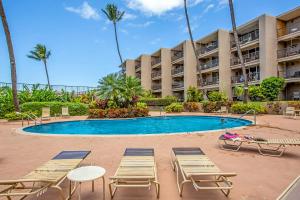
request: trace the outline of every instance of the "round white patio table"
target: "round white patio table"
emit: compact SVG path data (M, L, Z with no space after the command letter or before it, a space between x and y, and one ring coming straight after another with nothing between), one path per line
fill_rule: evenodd
M92 190L94 193L94 181L97 179L102 178L103 186L103 199L105 199L105 182L104 175L106 171L104 168L97 166L85 166L74 169L67 174L67 178L71 181L76 182L74 183L79 183L79 200L81 199L81 183L86 182L92 181Z

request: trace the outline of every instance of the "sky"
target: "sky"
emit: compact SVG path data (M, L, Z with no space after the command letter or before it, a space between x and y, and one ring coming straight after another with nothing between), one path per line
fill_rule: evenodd
M46 83L45 71L42 63L28 58L28 53L37 44L44 44L52 53L48 62L48 67L51 84L59 85L90 86L97 86L99 79L107 74L119 71L120 62L118 56L114 37L113 26L106 18L101 10L108 3L115 3L125 14L123 19L118 25L118 30L121 52L124 59L134 59L143 54L150 54L162 47L167 48L172 48L182 41L189 38L186 28L186 22L184 17L183 0L117 0L113 1L107 0L3 0L8 22L12 37L16 59L18 82L23 83ZM193 34L196 40L220 28L230 30L231 24L227 0L188 0L190 17ZM234 0L237 24L240 25L264 13L275 16L294 8L300 5L299 0ZM0 29L0 82L10 82L10 71L9 58L2 23Z

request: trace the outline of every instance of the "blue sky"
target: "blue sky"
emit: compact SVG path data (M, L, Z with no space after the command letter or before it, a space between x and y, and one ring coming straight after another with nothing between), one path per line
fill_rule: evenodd
M17 66L18 82L35 83L46 83L46 77L42 63L31 60L25 55L38 43L45 44L52 52L49 62L49 70L50 80L52 84L96 86L99 79L109 73L118 71L119 60L117 55L112 26L106 19L101 10L108 3L112 2L118 5L120 9L126 12L125 18L119 25L119 37L121 49L124 58L135 58L144 53L149 54L162 47L169 48L188 38L182 5L183 0L118 0L112 1L100 0L3 0L4 5L12 36L15 52ZM231 29L229 10L226 0L189 0L192 27L195 38L199 38L219 28ZM300 5L299 0L234 0L238 26L264 13L272 15L277 15L294 8ZM10 75L9 62L4 33L1 24L0 31L0 81L10 82Z

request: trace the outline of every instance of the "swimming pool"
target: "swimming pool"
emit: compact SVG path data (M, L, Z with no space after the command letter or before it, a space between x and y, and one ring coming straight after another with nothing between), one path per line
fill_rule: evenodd
M247 120L227 117L207 116L166 116L164 117L152 117L129 119L117 119L111 120L107 119L101 120L85 120L77 121L57 122L32 126L23 129L23 131L35 134L48 134L65 135L63 134L72 135L141 135L162 134L179 133L194 132L207 131L245 126L252 124L252 122Z

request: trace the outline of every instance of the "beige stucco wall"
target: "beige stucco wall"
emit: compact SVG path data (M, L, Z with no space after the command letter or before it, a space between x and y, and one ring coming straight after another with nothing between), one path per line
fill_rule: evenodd
M133 60L126 60L125 62L126 72L126 76L131 76L135 77L135 61Z
M151 56L147 55L142 55L141 58L141 83L142 87L146 90L150 90L151 88L152 81L151 76Z
M161 51L161 59L162 81L161 79L162 85L162 97L169 96L167 95L172 95L172 80L171 71L172 67L171 60L171 51L170 49L162 48Z
M230 35L229 31L223 30L219 30L218 33L219 62L219 90L223 92L227 95L229 99L232 99L231 79L230 57Z
M193 49L191 41L185 41L183 45L184 55L184 93L186 98L186 93L189 86L193 86L197 87L197 64L193 50Z
M260 73L261 80L262 80L271 76L277 76L277 31L276 18L271 16L266 15L262 15L259 19L259 37L260 59Z

